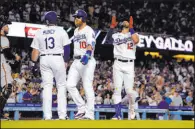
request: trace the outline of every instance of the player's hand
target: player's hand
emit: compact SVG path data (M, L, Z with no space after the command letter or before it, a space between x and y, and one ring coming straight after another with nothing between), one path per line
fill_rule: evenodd
M130 16L129 21L129 27L130 29L133 28L133 18L134 17Z
M116 22L116 16L112 16L112 20L111 23L110 28L115 28L117 26L118 22Z
M15 57L16 62L17 61L21 60L21 57L20 56L16 54Z
M84 66L85 65L88 63L89 57L86 55L84 55L81 59L80 63L81 62Z

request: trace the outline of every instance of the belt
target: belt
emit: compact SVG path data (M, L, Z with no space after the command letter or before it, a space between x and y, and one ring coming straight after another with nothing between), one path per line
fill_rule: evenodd
M83 57L81 56L74 56L74 59L81 59Z
M133 62L135 60L124 60L116 58L114 59L122 62Z
M56 56L62 56L62 54L43 54L39 56L45 56L49 55Z

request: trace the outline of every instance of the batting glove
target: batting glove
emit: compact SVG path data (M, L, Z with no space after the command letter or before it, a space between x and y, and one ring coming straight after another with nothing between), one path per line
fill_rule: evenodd
M118 22L116 22L116 16L112 16L112 20L111 23L110 28L115 28L117 26Z
M129 21L129 27L130 29L133 28L133 18L134 17L130 16Z

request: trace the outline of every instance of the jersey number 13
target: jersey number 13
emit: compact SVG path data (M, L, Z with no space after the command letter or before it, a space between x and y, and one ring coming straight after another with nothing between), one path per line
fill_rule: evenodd
M48 37L50 38L45 38L46 49L49 49L47 48L52 49L55 47L55 42L54 44L55 41L53 37Z

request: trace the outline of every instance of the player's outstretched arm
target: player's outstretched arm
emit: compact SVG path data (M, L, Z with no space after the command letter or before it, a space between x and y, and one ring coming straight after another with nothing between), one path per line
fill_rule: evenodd
M131 35L131 37L134 43L135 44L139 43L139 37L135 32L133 28L133 18L134 17L130 16L129 23L129 27Z
M114 33L114 28L117 26L118 22L116 22L116 16L112 16L112 20L111 23L110 28L106 36L106 42L105 43L109 44L113 44L114 40L112 37L112 36Z

